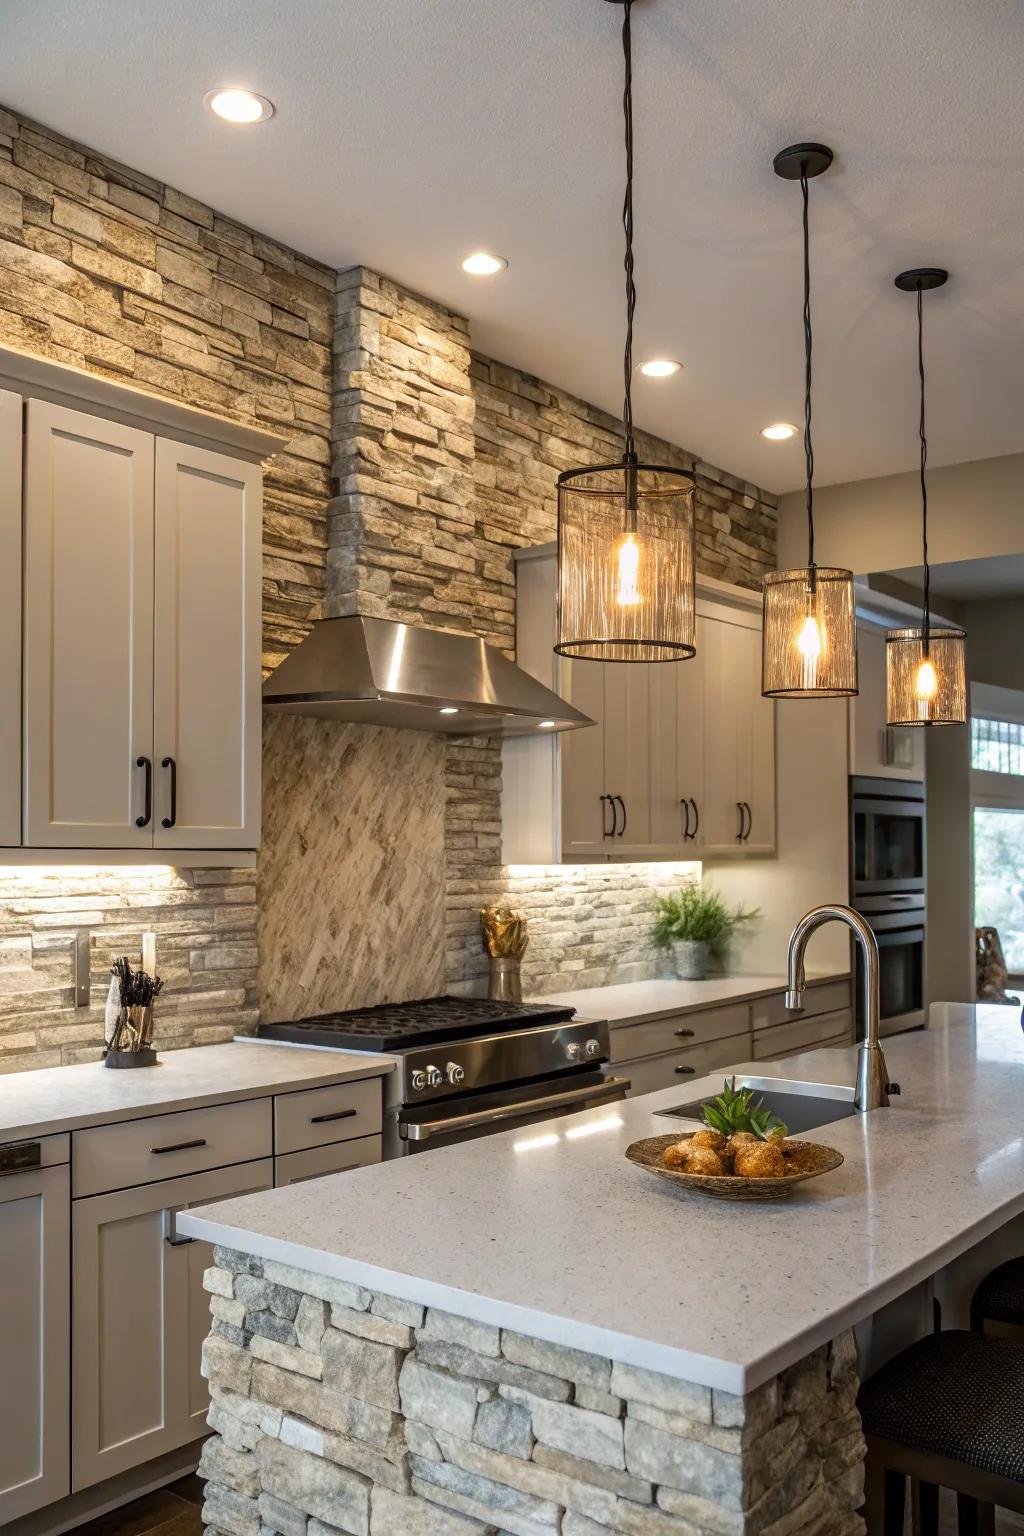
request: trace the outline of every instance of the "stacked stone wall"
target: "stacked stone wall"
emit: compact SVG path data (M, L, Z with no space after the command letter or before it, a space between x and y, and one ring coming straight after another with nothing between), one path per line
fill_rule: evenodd
M743 1398L268 1261L218 1248L206 1279L214 1321L203 1359L213 1401L200 1473L208 1479L204 1517L211 1536L718 1536L862 1536L864 1442L855 1402L858 1388L854 1339L848 1332Z

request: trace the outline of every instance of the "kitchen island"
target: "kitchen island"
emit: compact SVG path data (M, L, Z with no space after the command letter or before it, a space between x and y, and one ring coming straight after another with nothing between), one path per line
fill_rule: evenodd
M209 1478L206 1517L216 1532L344 1530L359 1535L510 1532L520 1536L671 1536L858 1532L864 1450L856 1408L857 1356L852 1330L995 1235L1024 1212L1024 1158L1019 1109L1024 1082L1024 1043L1015 1009L935 1006L930 1030L886 1042L890 1072L903 1086L892 1108L833 1123L820 1136L844 1154L844 1167L776 1205L724 1204L689 1196L624 1161L628 1142L681 1124L655 1114L685 1096L674 1090L340 1177L181 1214L180 1229L220 1245L208 1279L214 1322L205 1357L214 1400L203 1472ZM823 1051L737 1070L845 1088L853 1079L853 1051ZM718 1089L719 1076L687 1085L686 1098Z

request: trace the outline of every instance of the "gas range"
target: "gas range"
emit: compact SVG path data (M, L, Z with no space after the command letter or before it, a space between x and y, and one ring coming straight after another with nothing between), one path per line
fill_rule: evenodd
M388 1091L389 1102L385 1125L385 1156L498 1130L624 1096L629 1082L604 1076L610 1054L607 1022L576 1019L572 1007L443 996L417 1001L383 1005L258 1026L259 1038L300 1045L387 1053L397 1056L398 1066Z

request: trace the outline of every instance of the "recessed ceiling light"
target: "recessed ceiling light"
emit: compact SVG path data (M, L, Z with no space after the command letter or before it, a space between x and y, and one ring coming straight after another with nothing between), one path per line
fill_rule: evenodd
M446 706L440 708L439 712L443 715L453 715L459 712L458 708L454 706Z
M640 372L645 376L658 379L670 377L682 370L682 365L676 360L655 358L647 361L639 365Z
M794 425L783 422L777 422L769 425L761 429L761 436L770 441L786 441L797 435L798 430Z
M491 276L503 271L508 267L508 259L483 251L477 251L467 256L462 262L462 267L465 272L477 276Z
M274 113L274 105L266 98L242 88L219 88L208 93L204 99L210 111L220 118L233 124L250 125L269 119Z

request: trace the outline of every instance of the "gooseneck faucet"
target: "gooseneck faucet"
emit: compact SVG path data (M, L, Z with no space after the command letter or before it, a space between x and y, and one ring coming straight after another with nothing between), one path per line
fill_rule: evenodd
M813 908L802 917L792 932L788 952L788 986L785 999L787 1010L802 1010L805 985L804 956L810 935L829 920L839 921L850 928L861 948L863 959L866 1036L859 1049L854 1105L858 1111L864 1112L889 1105L889 1091L900 1092L897 1085L889 1083L884 1055L879 1040L880 1005L878 945L871 928L862 916L851 908L841 904L827 904Z

